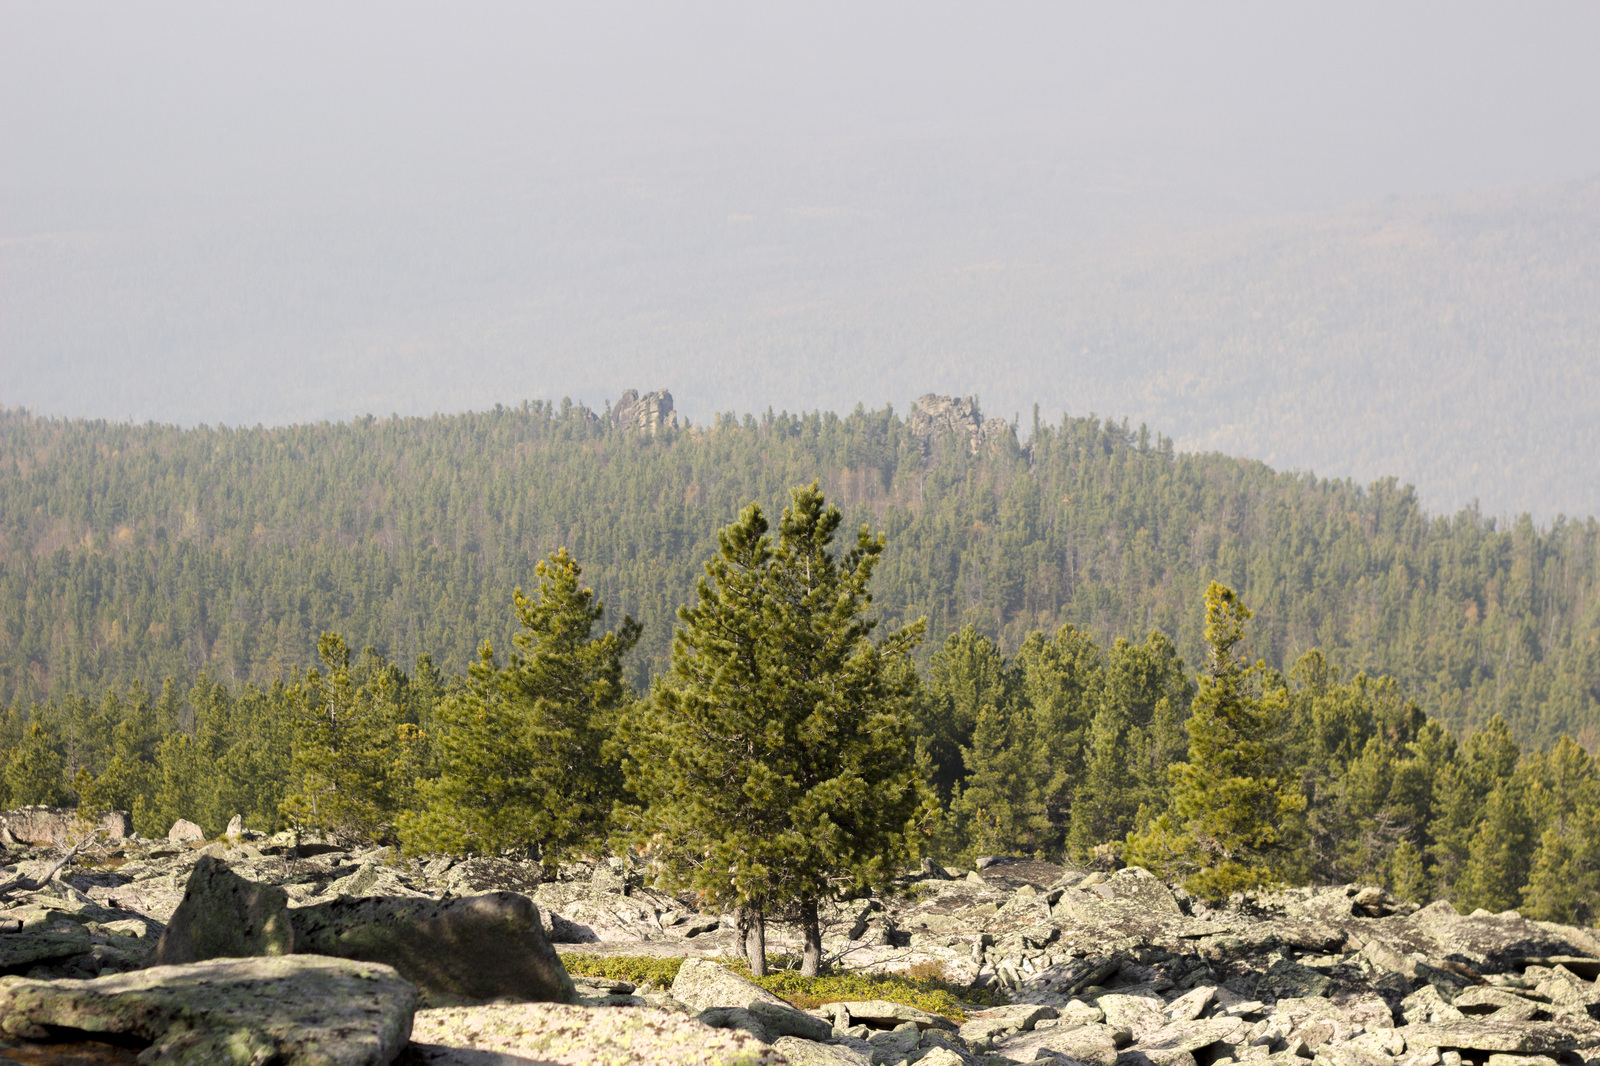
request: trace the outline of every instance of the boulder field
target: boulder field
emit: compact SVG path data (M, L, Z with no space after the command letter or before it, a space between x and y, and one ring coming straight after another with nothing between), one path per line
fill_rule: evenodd
M987 858L972 872L925 863L884 896L833 902L824 909L824 948L836 970L909 971L988 989L1009 1003L965 1006L951 1017L863 995L800 1010L715 961L736 954L732 918L652 887L649 867L620 859L565 864L548 880L536 863L499 858L404 859L388 848L348 848L233 828L223 841L120 839L83 851L49 877L60 844L27 845L13 832L0 876L0 1062L379 1064L699 1063L1005 1065L1022 1062L1074 1062L1092 1066L1215 1066L1225 1062L1349 1066L1600 1066L1600 931L1526 920L1516 913L1458 915L1446 902L1417 907L1370 886L1321 887L1245 896L1211 907L1137 868L1096 872L1023 859ZM560 953L650 955L685 959L668 988L567 975ZM780 926L769 934L774 954L795 948Z

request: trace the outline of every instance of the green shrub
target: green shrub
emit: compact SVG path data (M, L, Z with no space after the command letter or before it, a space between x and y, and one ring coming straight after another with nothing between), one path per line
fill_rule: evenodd
M683 961L681 957L623 956L605 956L575 952L562 954L561 958L569 975L576 977L591 977L625 981L638 985L649 983L659 988L671 986Z
M798 1008L811 1009L830 1001L878 999L911 1006L962 1022L971 1008L1001 1005L1009 1001L995 990L974 988L947 980L942 965L922 964L905 973L839 972L811 978L801 976L797 970L778 968L753 981ZM561 956L570 975L577 977L598 977L666 988L672 983L683 961L681 957L611 956L571 953ZM745 962L725 957L712 960L749 978ZM780 968L789 961L798 966L798 958L774 956L771 963Z

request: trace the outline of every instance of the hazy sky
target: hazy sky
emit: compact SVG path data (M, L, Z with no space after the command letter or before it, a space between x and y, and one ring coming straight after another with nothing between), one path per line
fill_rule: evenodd
M736 4L70 3L5 3L0 44L0 132L6 233L107 222L153 198L159 205L233 207L238 197L366 197L477 186L624 160L644 171L663 153L815 139L952 139L1017 134L1043 142L1059 163L1083 161L1185 192L1263 197L1274 206L1312 206L1356 198L1568 180L1600 169L1600 4L1279 4Z
M1092 243L1381 198L1572 182L1600 172L1600 3L735 4L71 3L0 3L0 403L55 414L236 424L443 410L570 395L597 406L627 387L673 387L681 409L698 418L727 408L897 406L925 391L981 391L1011 411L1028 403L1144 418L1188 441L1217 441L1215 426L1082 375L1008 377L1003 360L928 355L967 343L935 315L954 276L993 264L1068 263ZM1030 368L1086 346L1047 338L1012 361ZM899 370L860 385L850 369L881 353ZM1048 292L1037 305L1006 304L1007 317L1051 322ZM1320 461L1323 471L1373 477L1384 471ZM1311 461L1290 442L1272 450L1283 464Z

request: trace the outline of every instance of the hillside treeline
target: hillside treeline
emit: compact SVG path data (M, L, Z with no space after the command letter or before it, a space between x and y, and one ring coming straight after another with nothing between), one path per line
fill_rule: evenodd
M1286 671L1313 646L1349 669L1390 676L1434 718L1461 735L1500 715L1520 742L1543 749L1565 732L1589 748L1600 738L1600 522L1513 523L1507 529L1473 512L1430 517L1409 489L1387 480L1368 487L1273 471L1259 462L1175 451L1168 439L1090 416L1034 425L1026 448L1002 438L973 451L955 433L924 439L891 410L733 417L651 436L620 431L578 406L536 403L473 414L250 429L138 426L0 413L0 703L21 703L174 678L185 691L203 672L215 683L263 687L317 662L316 634L331 630L412 670L425 652L441 675L462 673L485 637L504 647L512 629L505 605L545 552L568 546L611 613L638 619L642 635L625 668L636 689L666 668L676 607L688 600L717 528L749 500L779 506L788 486L815 478L848 519L886 530L890 546L876 577L876 609L888 626L928 618L923 657L968 625L1010 655L1031 635L1071 623L1101 644L1162 630L1188 662L1201 655L1201 593L1213 579L1235 588L1255 610L1250 641L1271 666Z
M873 756L872 772L894 774L928 805L912 822L912 847L952 863L985 854L1034 854L1108 865L1132 859L1162 870L1159 827L1170 837L1178 793L1208 787L1236 797L1251 772L1266 779L1280 813L1234 830L1269 836L1271 863L1254 873L1257 880L1379 883L1412 900L1449 899L1465 912L1480 907L1569 922L1592 922L1600 899L1600 765L1567 736L1545 750L1522 749L1498 716L1460 743L1388 677L1344 676L1318 649L1305 653L1287 674L1239 658L1232 713L1250 712L1250 724L1220 752L1229 761L1248 747L1259 768L1222 772L1204 750L1197 707L1209 700L1208 723L1222 721L1215 653L1196 676L1163 633L1104 645L1069 623L1052 633L1031 632L1011 657L969 625L937 644L922 671L878 665L890 682L867 702L878 709L878 740L899 736L903 749ZM11 709L0 720L0 806L39 803L129 809L140 834L159 835L180 816L217 835L236 812L257 829L291 826L341 836L398 839L412 851L528 851L550 861L575 851L602 851L626 841L633 782L680 772L677 759L655 751L667 683L634 693L617 668L638 630L626 622L610 632L567 556L556 554L554 572L571 576L564 590L543 570L540 591L515 601L520 637L509 656L486 646L467 677L443 678L425 655L411 674L371 649L355 655L336 634L320 638L318 668L264 684L223 685L203 677L186 693L170 682L156 695L140 685ZM760 807L759 793L734 790L738 810ZM706 740L696 732L685 750L702 751Z

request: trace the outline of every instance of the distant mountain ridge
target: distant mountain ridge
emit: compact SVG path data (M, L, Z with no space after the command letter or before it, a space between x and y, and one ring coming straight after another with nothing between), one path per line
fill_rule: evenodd
M600 411L622 381L669 380L697 424L727 410L836 409L906 403L919 391L978 396L991 414L1027 422L1031 405L1160 425L1183 449L1219 451L1365 483L1390 474L1415 485L1427 507L1446 513L1471 504L1502 518L1600 515L1600 177L1553 187L1377 201L1318 213L1256 218L1147 211L1137 188L1084 188L1051 171L1002 181L973 162L971 202L942 200L897 170L858 186L829 181L825 203L813 186L851 161L795 162L793 181L771 187L688 158L635 184L594 180L522 192L492 203L353 204L321 214L153 221L124 229L24 235L0 243L6 313L0 316L0 404L138 420L280 424L381 413L485 409L506 396L573 397Z

